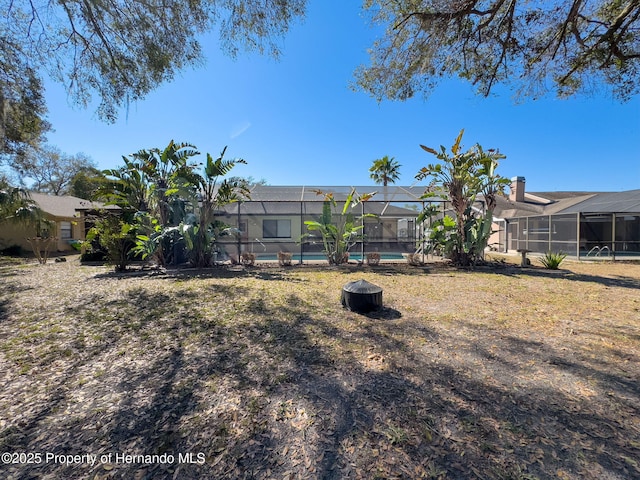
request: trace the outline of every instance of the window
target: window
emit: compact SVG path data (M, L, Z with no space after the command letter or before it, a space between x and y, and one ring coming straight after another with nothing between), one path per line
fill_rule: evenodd
M263 238L291 238L291 219L284 219L282 220L263 220Z
M62 221L64 222L60 222L60 238L63 240L68 240L72 238L72 226L70 222L66 222Z

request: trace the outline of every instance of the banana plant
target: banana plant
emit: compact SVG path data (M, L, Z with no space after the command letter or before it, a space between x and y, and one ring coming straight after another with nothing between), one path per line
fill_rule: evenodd
M181 224L181 230L185 240L192 264L199 268L210 266L213 257L214 247L218 237L232 231L216 219L216 213L222 206L249 198L249 191L247 183L241 178L222 179L229 174L237 164L247 164L243 159L224 159L227 147L224 147L219 157L215 159L208 153L202 174L195 171L189 172L187 179L192 186L190 200L194 214Z
M310 232L318 231L322 237L324 250L329 264L334 265L342 264L347 262L349 249L364 238L363 233L364 225L362 220L366 217L377 217L373 214L366 214L355 217L350 210L361 203L370 199L375 193L359 195L353 188L345 201L341 211L332 193L315 192L325 197L322 216L319 221L308 221L304 222ZM304 234L303 239L312 236L309 234Z
M172 141L164 150L157 149L141 150L127 157L123 157L124 166L116 169L105 170L106 179L98 189L97 194L111 204L119 205L123 210L136 214L137 220L144 220L139 225L141 233L137 241L138 254L152 256L160 266L171 261L175 239L175 228L182 220L185 213L183 199L190 187L186 178L193 167L187 164L187 160L198 153L192 145L184 143L178 144ZM150 218L157 219L155 225L151 225ZM153 247L157 248L155 252L149 251Z
M421 169L416 176L417 180L430 179L430 184L423 198L439 196L448 198L455 213L456 235L448 237L455 242L450 250L450 257L456 264L465 266L477 263L482 257L491 232L492 215L496 204L496 197L503 193L509 181L496 174L498 161L507 157L494 150L485 150L478 144L466 151L461 150L461 141L465 130L461 130L449 152L443 145L439 151L432 148L420 145L423 150L435 156L440 163L431 164ZM473 206L479 195L483 196L486 208L483 213L474 210Z
M124 166L114 169L109 169L102 171L107 178L97 189L96 194L97 198L105 200L108 205L116 205L125 210L145 212L149 212L151 200L150 193L150 184L149 179L143 171L141 163L123 156Z
M182 239L179 226L162 226L158 220L147 212L137 212L134 217L137 232L142 232L136 235L136 242L135 246L132 250L132 254L146 260L153 259L157 265L164 266L168 263L167 253Z
M468 221L465 227L466 235L466 240L464 244L464 252L472 257L475 261L482 255L487 245L489 238L492 233L492 219L484 217L471 217Z
M188 184L187 178L192 169L188 162L190 158L199 154L195 146L187 143L175 143L172 139L163 150L156 148L148 150L141 150L131 155L138 163L142 172L149 180L149 187L150 207L159 220L162 226L174 226L180 223L184 216L182 197L185 195Z

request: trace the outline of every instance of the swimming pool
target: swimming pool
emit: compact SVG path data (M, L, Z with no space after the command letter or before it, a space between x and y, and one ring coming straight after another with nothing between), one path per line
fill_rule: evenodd
M326 261L327 259L326 255L317 253L309 253L307 254L303 254L302 261ZM380 260L403 260L404 258L402 253L392 252L388 252L384 253L380 253ZM256 253L256 261L274 261L278 260L277 255L273 254L262 254ZM363 256L359 253L350 253L349 258L352 261L361 261ZM292 257L292 261L299 262L301 258L301 254L294 254ZM365 257L366 259L366 252Z

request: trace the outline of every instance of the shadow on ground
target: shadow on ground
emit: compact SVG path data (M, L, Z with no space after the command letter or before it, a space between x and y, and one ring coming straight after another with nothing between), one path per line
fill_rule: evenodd
M638 358L618 362L517 337L477 329L471 338L440 331L390 308L368 318L336 308L324 311L291 293L285 306L239 287L215 291L216 298L240 298L233 316L192 306L199 293L179 288L182 277L167 276L175 288L154 294L141 287L129 290L123 298L101 304L89 295L85 302L72 307L76 340L59 360L33 358L29 376L13 375L4 380L2 411L16 414L10 418L3 413L0 450L8 452L49 452L53 454L150 455L130 462L62 463L0 465L0 472L19 478L244 478L486 478L640 478L640 393L637 382Z
M593 283L602 285L606 287L617 287L633 289L640 289L640 281L638 278L628 277L618 275L614 276L601 276L578 273L573 272L568 269L549 270L540 268L525 268L510 266L502 268L492 268L486 270L496 274L510 276L525 276L541 278L559 278L571 281Z

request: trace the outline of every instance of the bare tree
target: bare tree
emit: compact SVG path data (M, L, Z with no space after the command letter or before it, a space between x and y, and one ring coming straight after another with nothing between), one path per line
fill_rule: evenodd
M23 158L16 160L13 166L23 179L31 179L30 188L39 192L61 195L66 193L74 177L78 172L95 168L95 163L89 156L83 153L78 153L71 155L64 153L55 146L46 145L41 148L33 150Z

